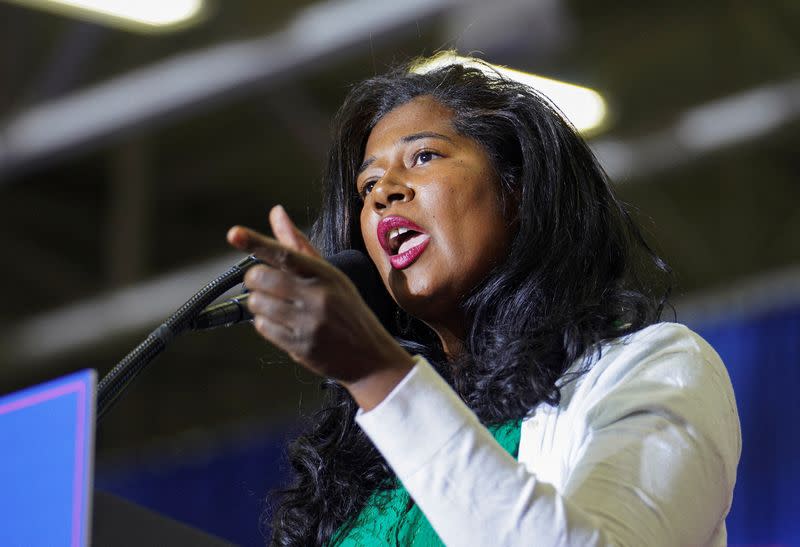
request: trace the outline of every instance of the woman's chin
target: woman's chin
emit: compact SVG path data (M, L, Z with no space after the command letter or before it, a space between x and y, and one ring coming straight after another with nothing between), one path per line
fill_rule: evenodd
M402 309L411 315L423 321L428 322L434 318L441 317L445 310L452 307L451 299L448 291L441 291L431 290L432 286L417 287L404 284L398 284L392 283L391 296Z

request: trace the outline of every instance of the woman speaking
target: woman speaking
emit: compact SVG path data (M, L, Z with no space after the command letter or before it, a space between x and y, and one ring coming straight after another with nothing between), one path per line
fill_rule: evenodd
M323 186L322 210L308 241L279 206L269 213L275 240L238 226L229 230L229 243L262 259L245 277L256 330L300 364L326 379L327 400L310 430L294 442L290 459L297 477L276 506L272 522L273 545L563 546L570 545L723 545L742 440L732 389L724 365L711 347L683 325L658 321L669 291L669 268L648 246L585 143L559 113L532 89L478 68L455 64L423 73L401 70L367 80L353 88L337 115ZM347 249L361 250L370 257L394 303L396 319L387 331L343 274L321 258Z

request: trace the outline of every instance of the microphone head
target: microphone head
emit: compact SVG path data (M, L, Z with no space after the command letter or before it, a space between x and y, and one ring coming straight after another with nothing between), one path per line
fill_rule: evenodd
M393 312L395 304L385 287L376 267L368 256L362 252L352 249L348 249L335 254L328 258L329 262L343 272L353 282L366 303L388 331L393 333L396 329L393 319Z

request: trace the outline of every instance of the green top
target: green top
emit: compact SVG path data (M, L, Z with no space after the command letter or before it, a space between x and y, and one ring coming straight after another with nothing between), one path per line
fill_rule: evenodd
M393 547L397 546L430 547L444 545L420 509L412 500L404 487L397 481L397 486L388 490L376 491L370 498L364 508L355 520L353 526L342 535L346 527L342 527L334 536L328 545L332 547ZM509 453L516 458L518 453L521 429L521 419L502 424L488 427L496 441Z

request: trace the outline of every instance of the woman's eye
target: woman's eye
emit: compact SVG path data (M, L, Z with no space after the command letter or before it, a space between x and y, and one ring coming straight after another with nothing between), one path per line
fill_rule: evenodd
M414 158L414 165L424 164L430 161L435 157L439 155L429 150L424 150L417 153Z
M360 193L361 197L364 198L371 192L376 183L376 181L367 181L363 186Z

